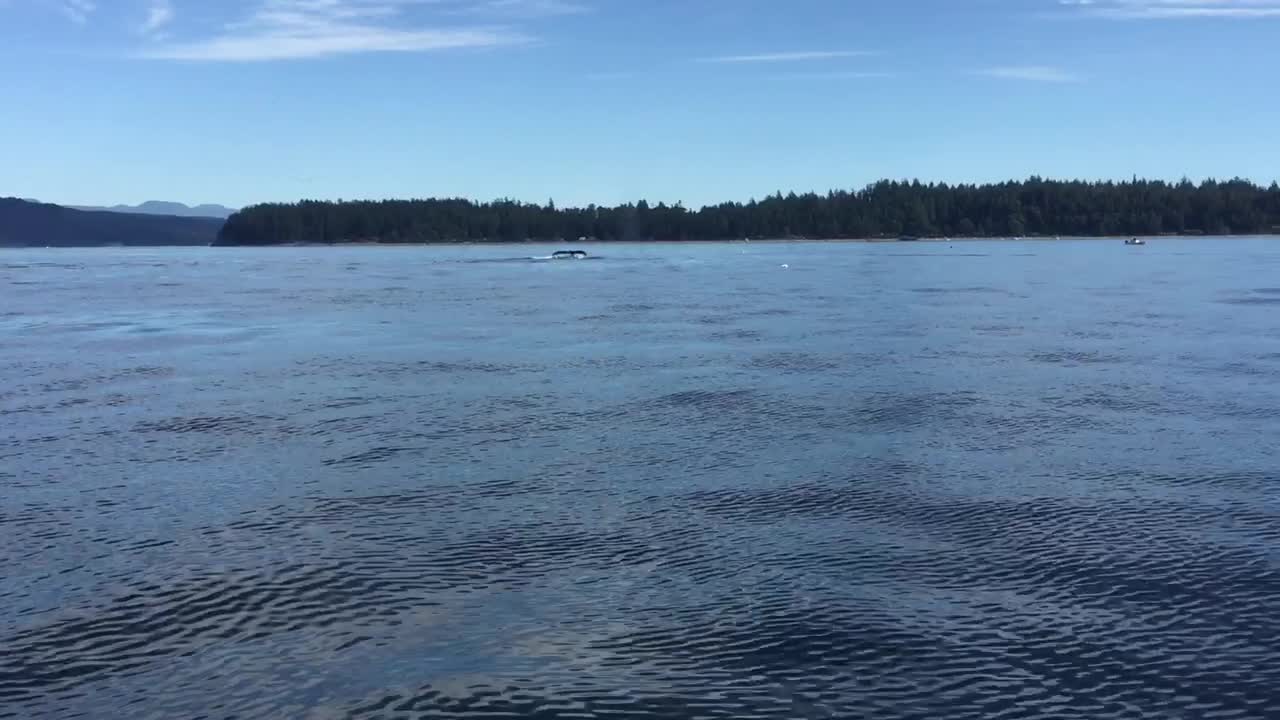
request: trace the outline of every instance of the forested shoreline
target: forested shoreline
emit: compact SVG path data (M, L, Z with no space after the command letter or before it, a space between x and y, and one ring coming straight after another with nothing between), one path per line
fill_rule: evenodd
M219 245L265 245L307 243L420 243L590 240L595 241L700 241L754 239L835 239L921 237L1095 236L1180 234L1213 235L1280 233L1280 185L1266 187L1244 180L1167 183L1163 181L1092 182L1033 179L973 186L884 180L857 191L775 195L745 203L724 203L691 210L680 205L640 202L613 207L558 208L552 200L544 205L505 200L484 203L461 199L358 201L312 201L256 205L232 214L219 233Z

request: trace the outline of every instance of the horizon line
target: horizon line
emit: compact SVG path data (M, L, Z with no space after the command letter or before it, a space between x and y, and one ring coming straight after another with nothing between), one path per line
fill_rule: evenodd
M1163 184L1170 186L1189 184L1198 188L1210 183L1220 184L1245 183L1265 191L1280 190L1280 176L1269 180L1260 180L1242 176L1207 176L1196 178L1185 176L1175 179L1135 176L1123 179L1109 178L1074 178L1031 175L1021 179L1015 178L992 181L966 181L956 182L915 178L882 178L854 187L834 187L823 190L776 190L742 199L686 204L684 200L651 200L643 197L614 204L593 202L584 204L574 203L561 204L551 195L548 200L559 210L619 207L643 202L650 206L683 207L689 210L698 210L726 204L745 204L779 196L822 196L840 193L859 193L882 184L916 185L953 188L962 187L985 188L1007 185L1024 185L1029 183L1103 185ZM273 200L249 203L242 206L237 211L265 205L332 204L403 202L466 202L477 204L513 203L526 206L548 207L547 203L502 195L486 199L463 195L435 195L373 198L311 198L303 197L293 200Z
M704 208L729 203L747 203L779 195L820 196L837 193L857 193L884 183L914 185L956 187L987 187L1035 182L1054 184L1120 185L1140 183L1160 183L1175 186L1187 183L1197 187L1210 183L1225 184L1242 182L1268 191L1280 185L1280 176L1262 179L1237 175L1180 176L1176 178L1134 175L1126 178L1104 177L1061 177L1033 174L1022 178L1012 177L999 180L971 181L927 180L921 177L903 178L882 177L856 186L830 187L826 189L786 190L778 189L750 196L746 199L728 199L702 203L687 203L682 199L651 199L642 197L620 203L624 205L645 202L651 205L679 206ZM48 201L27 196L0 194L0 199L51 205L72 209L91 207L107 210L116 207L136 207L148 203L178 203L192 209L202 206L219 206L236 212L261 205L294 205L304 203L324 203L328 204L439 201L465 201L477 204L512 203L541 206L542 202L506 195L499 195L486 199L461 194L407 195L379 197L317 197L297 196L293 199L272 199L235 203L171 200L163 200L153 197L136 202L116 202ZM552 193L548 197L560 209L619 206L596 202L559 204Z

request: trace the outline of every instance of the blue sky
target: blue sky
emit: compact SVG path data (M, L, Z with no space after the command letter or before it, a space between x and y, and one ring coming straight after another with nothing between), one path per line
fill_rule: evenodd
M1037 175L1078 178L1245 176L1268 183L1280 177L1280 0L0 0L0 139L0 193L80 205L157 199L242 205L260 201L324 198L456 196L609 204L642 197L692 205L782 191L858 187L882 177L978 182Z

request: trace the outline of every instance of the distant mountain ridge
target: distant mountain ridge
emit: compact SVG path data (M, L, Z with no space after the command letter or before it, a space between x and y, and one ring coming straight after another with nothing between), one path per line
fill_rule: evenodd
M107 211L87 211L11 198L0 198L0 247L61 247L124 246L195 246L212 244L224 220L214 217L184 217L168 215L132 214Z
M86 206L65 206L75 210L90 211L100 211L129 214L160 215L180 217L205 217L225 219L236 212L235 209L216 204L203 204L195 206L188 206L182 203L165 201L147 201L137 205L117 205L108 207Z

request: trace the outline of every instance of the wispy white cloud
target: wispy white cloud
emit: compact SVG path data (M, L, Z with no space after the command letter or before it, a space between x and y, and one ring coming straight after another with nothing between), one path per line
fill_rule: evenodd
M1155 19L1223 18L1247 19L1252 18L1280 18L1280 0L1057 0L1059 6L1072 9L1084 14L1099 17L1130 20Z
M457 14L480 15L488 15L515 18L526 18L576 14L586 12L590 9L587 5L571 0L455 0Z
M1056 67L1035 65L1018 65L1016 66L1000 66L987 68L977 71L978 75L1000 79L1049 83L1073 83L1080 82L1084 79L1078 75Z
M142 57L174 60L246 62L316 58L335 55L382 52L425 52L452 49L493 47L527 41L524 35L508 27L430 25L418 21L412 11L429 6L439 10L478 9L485 5L499 9L492 0L258 0L245 17L227 25L207 37L169 43L149 48L142 52ZM530 0L521 0L529 13L540 7L545 11L554 7ZM498 3L512 9L519 3L512 1Z
M802 80L808 79L825 80L856 80L883 79L900 77L900 73L877 71L846 71L836 70L831 71L787 73L774 76L780 78Z
M803 51L723 56L702 58L698 61L709 63L776 63L814 61L868 56L876 54L868 51L840 50L838 51Z
M97 8L95 0L62 0L58 4L60 11L72 21L78 24L85 24Z
M171 0L151 0L145 19L139 29L144 35L153 36L173 21L175 14Z

